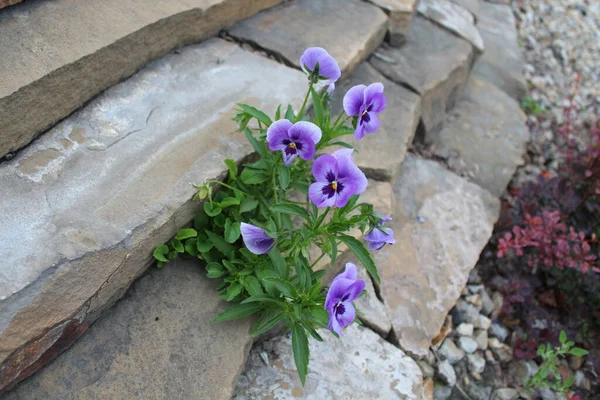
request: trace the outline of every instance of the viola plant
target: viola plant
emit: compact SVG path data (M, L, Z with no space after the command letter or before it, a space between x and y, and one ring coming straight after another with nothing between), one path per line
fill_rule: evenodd
M239 104L234 119L256 152L254 158L239 167L233 160L225 160L229 175L222 181L210 180L196 187L195 199L204 202L193 222L193 227L180 230L174 238L153 251L159 267L182 254L204 260L208 277L220 280L217 289L221 297L234 304L213 320L224 321L255 315L255 321L249 332L255 337L277 326L291 333L294 358L301 382L305 382L309 360L308 336L322 342L320 328L327 329L337 336L343 336L343 328L356 321L358 312L352 303L364 292L365 282L357 278L357 265L347 263L344 271L329 284L322 282L327 270L316 267L325 256L329 259L328 268L335 266L339 247L342 243L353 253L374 280L380 280L376 267L365 244L374 251L394 242L392 229L382 226L391 219L375 211L372 205L360 202L359 197L367 188L367 177L354 163L352 146L341 140L346 135L353 135L358 139L377 130L379 126L377 114L384 110L386 103L383 85L379 83L355 86L344 96L344 110L334 119L331 112L330 97L341 74L336 62L323 48L311 48L304 51L299 64L308 76L308 89L301 107L297 114L289 104L283 113L280 105L272 118L262 111L245 104ZM348 234L354 227L366 234L364 242ZM309 98L313 99L311 116L305 112Z

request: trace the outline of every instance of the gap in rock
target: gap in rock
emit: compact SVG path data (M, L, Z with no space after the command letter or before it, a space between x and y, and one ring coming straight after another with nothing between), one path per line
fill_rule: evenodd
M300 68L278 52L272 50L261 46L257 42L250 40L231 35L228 31L224 30L219 33L218 37L222 39L236 44L244 50L258 53L264 57L273 60L290 68L300 70Z

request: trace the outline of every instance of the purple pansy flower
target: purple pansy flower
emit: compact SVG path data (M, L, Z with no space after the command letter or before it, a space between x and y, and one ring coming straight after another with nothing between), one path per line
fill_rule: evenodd
M374 83L368 86L360 85L352 87L345 95L343 101L343 106L344 110L348 116L357 117L356 126L354 134L356 139L362 139L364 135L376 132L380 128L380 123L377 114L383 111L387 102L385 95L383 94L384 88L382 83Z
M340 69L334 58L330 56L328 52L324 49L319 47L312 47L305 50L300 59L300 67L307 73L315 84L319 80L325 80L327 85L336 82L341 75Z
M305 160L310 160L314 157L316 150L316 144L321 140L322 134L321 129L316 125L310 122L302 121L292 124L288 119L283 119L273 122L268 129L266 138L271 151L282 150L285 165L288 165L298 156Z
M376 213L380 218L378 225L371 230L364 238L369 244L369 250L378 250L382 248L387 244L395 244L396 242L393 236L393 229L382 227L385 223L392 220L391 217L385 215L380 213Z
M257 254L265 254L269 252L275 240L267 235L264 230L256 226L242 222L240 228L242 237L245 245L252 253Z
M352 323L355 318L356 312L352 302L359 297L365 287L365 282L362 280L357 280L357 266L351 263L347 263L344 272L334 278L330 286L326 297L325 308L329 314L329 322L328 329L332 330L339 335L343 335L342 328Z
M367 179L363 172L355 165L352 156L352 149L340 149L329 155L322 155L315 161L312 168L312 173L317 181L309 186L309 199L318 207L341 207L345 206L350 197L364 192L367 186Z

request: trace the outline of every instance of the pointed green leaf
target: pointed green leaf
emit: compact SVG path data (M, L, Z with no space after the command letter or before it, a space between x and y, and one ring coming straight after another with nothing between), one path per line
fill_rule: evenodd
M251 211L255 209L258 205L258 200L252 199L248 199L241 203L240 208L240 213Z
M289 203L280 203L272 206L271 209L272 212L287 214L300 216L308 220L311 218L307 210L303 208L298 205Z
M204 203L204 210L207 216L214 217L220 214L222 210L221 209L215 202L211 203L212 202L208 202Z
M245 317L253 314L262 309L264 307L258 303L253 303L249 304L237 304L229 308L215 317L212 322L219 322L237 319Z
M227 243L224 239L210 231L205 231L208 238L219 252L228 257L236 250L231 244Z
M256 296L264 294L264 293L261 286L259 282L255 277L251 275L248 275L243 277L242 282L244 287L251 296Z
M233 223L228 219L225 224L225 231L224 233L225 239L228 243L232 243L236 242L239 238L241 234L241 229L240 231L241 223L239 222L233 222Z
M243 109L247 114L249 114L267 126L267 127L271 125L272 121L265 113L259 110L254 107L244 104L240 103L236 104Z
M285 260L277 248L274 246L269 253L270 258L277 270L281 278L288 278L288 269L287 264Z
M567 341L567 336L565 331L563 330L561 330L559 337L560 342L562 343L566 343Z
M286 316L281 310L276 310L271 312L263 314L259 319L255 322L250 330L250 335L254 337L258 336L267 331L276 325L280 321Z
M225 271L221 264L214 262L212 262L206 265L207 275L210 278L216 278L221 277L224 273L225 275Z
M254 185L263 183L269 179L268 175L261 171L246 167L242 171L240 177L243 183L250 185Z
M167 245L160 245L155 248L155 249L153 253L154 258L159 261L165 263L169 261L165 256L169 253L169 249Z
M293 354L295 363L302 385L305 385L306 376L308 371L309 353L308 339L303 327L296 323L291 329Z
M173 239L172 242L172 247L179 253L184 253L185 251L184 247L182 243L179 239Z
M177 239L182 240L195 237L197 236L197 231L194 229L190 228L187 228L179 230L175 237Z
M586 356L589 352L586 350L581 348L575 347L569 350L569 354L580 357Z
M238 169L237 164L234 160L230 159L225 159L224 161L229 171L229 177L232 181L233 180L237 177L238 173Z
M280 165L278 169L279 181L280 186L282 190L286 190L289 184L290 180L290 173L289 168L284 165Z
M226 197L226 198L219 202L218 205L221 208L226 208L234 205L238 205L241 203L240 202L237 198L231 197Z
M271 283L273 283L277 289L287 297L294 297L295 289L293 285L289 282L283 279L276 277L269 277L271 276L263 278L264 281Z
M240 294L243 289L243 287L240 283L234 282L227 288L225 300L230 301Z
M339 235L338 238L339 240L348 246L348 247L354 254L359 260L366 269L369 274L376 280L376 282L380 283L380 278L377 271L377 268L370 255L368 251L361 242L354 238L350 236L344 235Z
M285 115L285 119L289 120L293 122L295 119L295 114L293 110L292 105L288 105Z

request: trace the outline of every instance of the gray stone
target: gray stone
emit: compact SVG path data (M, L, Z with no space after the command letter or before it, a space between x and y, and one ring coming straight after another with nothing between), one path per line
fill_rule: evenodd
M479 314L477 318L473 323L474 327L479 329L488 330L491 326L492 322L489 318L483 315Z
M485 359L480 353L476 353L472 354L467 354L467 358L469 369L470 371L478 374L482 374L484 372L486 364Z
M343 74L350 72L381 43L387 30L387 18L384 12L374 5L358 0L299 0L292 2L288 2L243 21L232 27L228 33L238 40L255 44L290 65L299 68L299 59L306 48L317 46L325 48L336 60Z
M473 15L464 7L456 3L449 0L420 0L417 10L420 14L433 21L434 21L450 31L470 42L479 53L484 53L484 43L479 31L475 26L475 20Z
M473 56L472 46L466 41L456 36L424 18L419 16L414 16L406 43L400 48L380 47L369 60L379 71L389 79L403 85L420 94L422 99L421 113L424 127L427 132L439 130L444 119L446 111L452 108L461 96L468 77Z
M432 366L427 362L423 360L416 360L417 363L421 369L423 376L423 378L433 378L435 373L435 372Z
M449 398L452 394L453 388L451 387L440 384L436 384L435 386L434 393L434 399L437 400L445 400Z
M403 44L409 31L412 20L415 7L419 0L367 0L383 9L390 18L389 25L389 40L391 45L397 47Z
M450 338L446 338L439 350L438 353L440 357L446 360L453 365L460 361L464 358L465 354L463 350L459 349L456 345Z
M537 364L531 360L517 360L509 364L508 369L508 375L512 381L519 385L524 385L526 381L530 378L537 372L538 368Z
M451 387L455 386L456 382L456 375L454 370L452 366L448 361L449 360L445 360L438 363L438 374L440 379L446 384Z
M345 141L354 146L358 151L355 155L355 162L368 177L380 180L393 180L396 175L409 147L413 140L420 118L420 97L414 93L388 80L368 63L363 63L346 79L337 84L332 107L335 116L342 111L342 100L345 93L353 86L361 84L368 85L375 82L380 82L384 84L387 101L386 109L379 116L381 127L375 134L367 135L361 140L356 140L353 136L343 137Z
M516 389L512 388L499 388L495 390L494 391L492 395L492 400L513 400L517 398L519 393Z
M493 336L497 338L502 342L506 341L507 338L509 333L507 329L502 325L498 323L493 323L490 328L490 334Z
M481 329L483 330L478 330L473 337L477 345L480 350L486 350L488 347L488 332L489 331Z
M152 260L153 247L166 241L194 216L199 204L191 199L195 191L193 184L217 178L226 171L222 160L229 158L239 161L250 155L251 150L231 119L236 102L247 102L272 113L280 103L291 103L298 109L306 86L306 77L300 72L285 67L258 55L246 52L234 44L216 38L200 45L190 46L147 66L133 77L106 92L54 128L11 160L0 165L0 187L11 187L0 199L0 249L4 255L0 276L0 355L2 386L22 377L21 372L34 363L38 366L49 360L58 349L71 344L99 314L121 296L131 282L145 270Z
M203 265L197 260L177 260L163 269L153 269L145 276L133 284L127 295L94 324L80 340L53 362L8 393L6 400L27 399L126 399L138 398L167 399L231 399L236 381L252 343L248 331L252 322L251 318L215 324L210 321L229 305L218 297L216 281L206 278Z
M473 334L473 330L474 328L472 324L465 323L461 323L456 329L456 331L459 335L464 336L472 336Z
M474 17L476 22L477 20L479 15L480 5L480 1L478 0L451 0L455 3L463 7L469 11Z
M496 307L493 301L485 289L480 292L481 296L482 302L482 310L481 308L482 313L486 315L486 316L490 316Z
M276 4L282 0L258 0L249 2L244 0L173 0L166 3L147 0L132 2L116 0L95 1L84 6L77 0L55 0L50 2L26 2L16 7L11 7L0 12L0 70L4 72L0 84L0 157L24 146L39 134L70 114L95 95L133 74L145 64L175 48L209 38L230 25Z
M389 246L371 254L382 277L381 294L391 319L395 338L403 349L420 357L427 355L431 342L439 333L445 318L456 302L467 280L469 271L476 263L482 249L487 242L498 214L498 201L485 191L448 171L437 163L409 155L405 159L394 187L395 204L394 219L390 226L394 231L397 244Z
M292 353L291 339L284 337L277 337L266 341L252 350L247 363L245 371L238 382L234 399L259 398L294 399L299 398L316 400L341 398L345 399L386 398L421 399L423 388L422 376L419 367L411 358L370 330L354 324L344 329L344 336L339 339L327 332L322 332L324 343L310 339L311 358L304 388L298 379ZM259 354L266 350L272 363L265 365Z
M498 197L502 194L518 166L523 164L523 157L530 132L525 124L526 118L516 101L487 81L473 77L469 81L464 98L452 111L440 132L426 136L426 142L431 143L433 152L440 157L446 159L451 169L471 179Z
M458 343L459 347L467 353L473 353L477 350L478 346L477 342L476 341L469 337L463 336L458 339Z
M481 284L482 282L482 280L479 274L478 269L473 269L470 273L468 283L471 284Z
M523 72L523 63L518 43L515 18L510 6L493 4L484 1L480 3L480 10L479 19L477 24L486 47L486 51L475 63L473 67L473 75L489 81L512 97L518 99L522 98L528 90Z
M513 356L512 348L508 345L499 341L497 338L489 338L488 343L489 348L491 349L494 355L499 361L504 362L508 362L512 360Z
M462 299L460 299L456 304L452 312L453 320L455 324L468 323L473 324L477 321L479 317L479 313L476 307Z
M16 4L22 1L23 0L0 0L0 9L3 8Z

